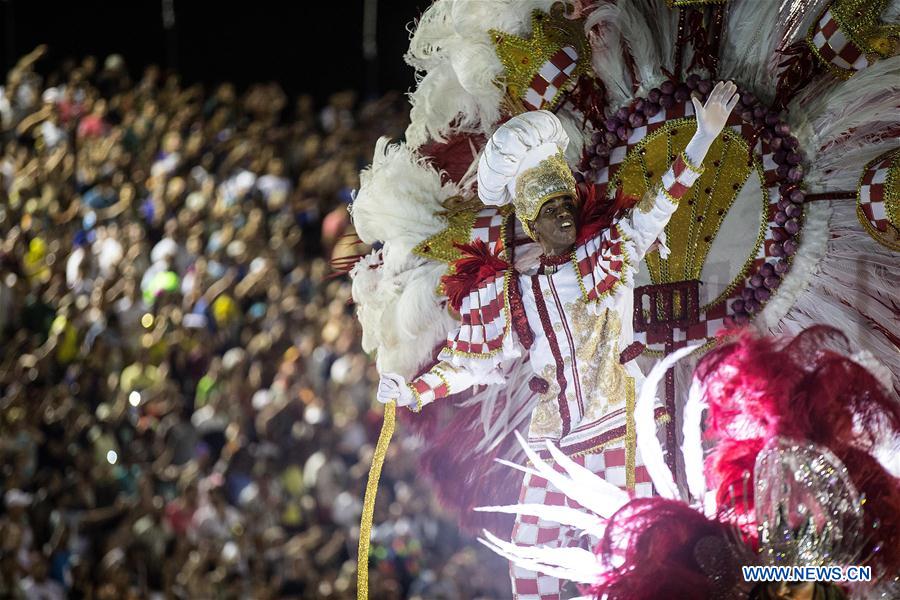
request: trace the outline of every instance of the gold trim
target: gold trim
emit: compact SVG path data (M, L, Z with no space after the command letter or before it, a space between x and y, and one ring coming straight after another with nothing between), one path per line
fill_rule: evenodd
M686 154L686 153L683 149L679 154L679 155L687 168L699 177L701 175L705 172L705 167L703 164L696 166L692 163Z
M856 199L856 213L859 221L866 231L876 242L893 251L900 251L900 244L884 238L887 232L883 232L874 227L862 209L861 204L861 191L866 174L879 163L889 160L888 173L884 184L884 204L890 227L896 227L892 220L893 213L897 212L897 208L888 202L893 200L900 204L900 197L894 198L892 194L897 183L894 178L894 169L900 169L900 150L891 150L880 155L866 164L857 182Z
M814 36L814 32L825 13L829 11L831 7L828 4L818 15L811 26L806 35L805 40L812 53L827 70L840 79L847 80L853 76L856 72L855 70L849 70L841 68L835 65L821 54L819 49L813 41ZM854 43L852 39L847 39L852 43Z
M883 23L880 19L881 14L887 9L890 0L836 0L830 7L834 19L844 36L866 55L869 65L880 59L891 57L890 47L879 48L878 39L891 38L900 38L900 25Z
M368 583L369 579L368 564L374 510L379 481L389 444L395 430L396 412L396 402L391 402L385 405L383 424L374 451L365 493L360 524L360 534L358 546L357 569L357 600L364 600L368 599Z
M411 390L416 400L416 406L414 409L411 405L408 407L411 412L416 413L421 412L423 405L422 399L420 394L411 383L406 383L407 387Z
M725 4L729 0L666 0L670 8L674 8L696 6L719 4Z
M896 244L896 245L882 237L885 233L880 231L871 224L862 210L861 206L858 205L856 210L858 219L872 239L884 247L886 247L891 250L900 252L900 244Z
M848 69L838 66L823 56L813 40L822 18L829 11L838 29L850 43L854 45L866 58L867 64L863 69L868 67L879 60L891 57L896 54L896 40L900 39L900 25L882 23L879 18L887 6L887 0L837 0L821 10L807 31L805 40L811 51L829 72L842 79L847 80L862 69Z
M680 203L681 199L673 196L669 192L663 184L660 189L664 195L671 203L677 207Z
M626 490L633 491L635 487L636 440L635 415L634 417L635 403L635 383L633 377L628 377L626 384L626 405L625 409L626 425L625 441L626 459Z
M438 377L446 388L447 392L447 395L450 395L451 389L448 381L446 376L440 368L436 366L436 367L432 368L431 373Z
M900 172L900 150L896 150L889 157L890 162L884 186L884 198L885 210L889 223L894 227L900 229L900 189L898 189L898 181L897 177Z
M535 166L525 170L516 177L515 194L512 202L515 208L516 214L529 238L536 239L529 223L535 220L544 204L553 199L566 196L576 197L576 182L571 170L567 163L561 150L541 161Z

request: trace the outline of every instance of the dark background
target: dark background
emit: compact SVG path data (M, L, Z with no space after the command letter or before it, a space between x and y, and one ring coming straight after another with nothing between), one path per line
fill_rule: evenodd
M388 90L406 91L414 84L413 71L401 59L408 46L407 26L430 4L430 0L378 0L377 34L378 58L367 65L362 50L364 0L259 0L245 1L173 0L175 22L174 33L163 28L163 0L72 0L64 1L32 0L0 0L0 37L4 73L21 56L42 42L50 45L50 53L38 66L43 71L68 56L81 57L91 53L101 59L111 53L121 53L133 75L139 75L145 65L155 63L168 68L176 68L186 82L214 83L228 80L242 87L254 82L277 81L291 95L301 92L313 94L320 101L335 91L355 89L367 96Z

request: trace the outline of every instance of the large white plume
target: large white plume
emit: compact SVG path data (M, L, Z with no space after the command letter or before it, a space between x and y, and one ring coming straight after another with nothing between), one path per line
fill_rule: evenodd
M390 145L384 137L377 143L372 166L361 173L361 187L353 204L353 216L357 234L366 243L384 242L383 247L358 263L351 273L353 280L353 296L363 330L363 348L377 353L377 364L380 372L395 372L410 378L431 356L432 350L455 325L435 292L446 269L445 264L416 257L412 252L415 245L444 229L448 222L438 214L443 208L441 202L460 192L453 182L442 183L440 173L404 144Z
M879 61L846 81L835 84L832 80L827 86L821 79L806 89L789 105L789 122L806 154L807 170L805 181L812 191L833 190L854 190L865 163L882 153L900 146L896 133L898 122L898 98L900 94L900 56Z
M406 62L417 70L418 87L411 94L411 122L405 135L411 147L418 147L430 138L443 141L450 130L490 133L499 117L503 91L502 79L504 70L495 52L489 30L494 29L516 35L531 36L531 10L549 11L555 0L500 0L484 1L462 0L437 0L423 14L415 28L406 57Z

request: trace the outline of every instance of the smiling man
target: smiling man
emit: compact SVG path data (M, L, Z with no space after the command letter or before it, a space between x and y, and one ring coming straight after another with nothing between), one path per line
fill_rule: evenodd
M423 405L478 385L505 382L506 366L526 353L534 376L527 382L509 381L508 385L528 385L534 396L528 439L536 451L545 452L545 441L551 441L576 462L640 497L653 494L652 484L635 445L634 400L643 375L635 363L621 354L633 341L632 321L634 277L640 261L660 236L682 197L702 172L702 162L738 100L734 83L719 83L703 106L694 98L697 132L654 189L630 210L609 220L597 200L589 195L579 201L575 179L563 156L569 139L553 112L533 111L514 117L495 131L479 159L478 194L484 204L496 206L512 205L523 232L540 246L539 260L513 255L516 243L498 244L492 254L484 244L472 244L443 283L451 305L461 315L461 326L450 334L435 366L410 383L394 373L381 376L378 399L421 411ZM513 542L522 545L563 546L580 542L569 529L520 514L513 532ZM553 600L560 596L560 580L513 566L511 573L514 596L522 600ZM528 504L563 504L565 496L542 478L526 474L519 501ZM660 406L655 415L659 422L669 417Z
M576 242L576 214L575 199L567 195L546 202L540 210L538 216L530 226L536 239L543 246L545 256L558 256L570 252Z

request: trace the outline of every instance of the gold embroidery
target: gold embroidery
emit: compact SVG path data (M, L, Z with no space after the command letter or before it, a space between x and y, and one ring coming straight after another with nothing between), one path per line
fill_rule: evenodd
M446 216L447 222L447 227L438 233L428 238L415 246L412 251L416 256L451 264L462 257L462 252L454 245L469 243L471 236L471 232L479 211L474 211L458 211L450 213Z
M581 387L586 395L585 413L582 421L588 423L598 420L625 399L627 373L619 358L619 341L621 333L621 320L618 314L607 307L599 317L591 313L591 303L576 301L566 306L566 311L571 319Z
M900 25L883 23L879 18L885 10L889 0L837 0L824 8L810 27L806 36L806 43L816 57L833 74L843 79L848 79L861 70L880 59L889 57L896 54L900 37ZM834 58L823 56L814 39L822 19L828 11L843 36L858 49L865 54L866 64L859 69L852 67L848 69L834 62Z
M560 391L560 387L556 377L556 365L551 363L545 366L541 376L549 385L547 392L540 395L538 404L533 411L529 431L529 438L543 438L558 439L562 437L562 421L557 402Z
M670 253L668 258L663 260L657 252L647 255L644 260L653 284L699 279L711 247L725 218L750 175L751 169L755 169L761 182L759 201L761 215L756 243L748 250L747 259L720 296L700 309L704 310L718 303L730 294L736 286L743 284L747 270L752 266L768 228L767 216L769 196L762 167L758 157L754 155L752 164L748 164L750 149L740 133L727 127L713 144L704 163L708 166L681 200L665 229ZM630 151L610 182L611 187L621 186L626 194L637 196L652 188L658 182L669 167L673 157L681 153L696 130L696 120L692 118L672 119L644 138Z
M532 37L528 39L497 30L490 30L493 40L496 54L505 69L505 81L511 106L517 112L526 112L522 102L533 78L541 69L557 52L566 47L573 49L577 55L576 64L552 99L540 108L553 109L564 92L571 88L581 75L591 72L591 50L584 32L584 20L569 18L565 13L565 4L557 3L551 9L549 14L535 9L532 13Z
M534 234L528 224L536 219L541 208L547 201L562 196L576 197L576 181L561 151L543 160L535 166L526 170L516 178L516 191L513 202L517 216L526 234L534 240Z
M875 158L866 165L858 181L857 188L857 218L871 237L880 244L894 251L900 251L900 150L892 150ZM866 176L871 170L879 168L884 161L889 161L887 167L888 171L884 183L883 201L887 218L887 228L882 231L871 222L862 208L862 190Z
M676 206L678 203L677 199L673 199L662 187L660 183L658 185L650 188L645 192L642 198L636 207L641 213L646 214L650 212L654 207L656 203L656 197L659 190L662 189L666 192L666 195Z

